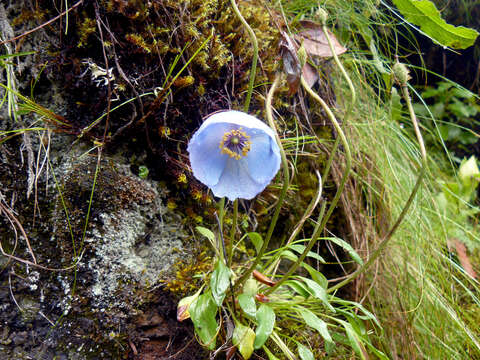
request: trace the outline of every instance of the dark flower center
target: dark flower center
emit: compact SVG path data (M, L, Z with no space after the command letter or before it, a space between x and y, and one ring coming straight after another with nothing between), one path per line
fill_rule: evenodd
M219 146L222 153L227 154L232 157L238 160L242 158L242 156L246 156L250 149L251 142L250 141L250 137L240 128L237 130L232 130L228 132L225 132Z

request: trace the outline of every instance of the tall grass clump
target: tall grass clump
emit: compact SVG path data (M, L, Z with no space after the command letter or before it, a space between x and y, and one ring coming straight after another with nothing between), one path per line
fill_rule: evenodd
M384 351L390 358L467 359L480 357L480 318L478 314L478 297L479 283L464 271L451 247L457 233L467 234L470 249L478 251L480 236L460 211L443 212L439 203L442 182L459 181L454 175L456 170L447 153L428 149L428 170L422 185L407 214L384 253L364 276L359 277L352 292L355 300L365 305L378 317L384 331L376 336ZM368 1L355 2L327 1L325 5L337 27L337 31L351 47L342 59L354 81L358 99L354 115L345 130L352 146L354 180L343 196L342 204L355 249L367 259L402 211L416 181L422 163L420 151L404 100L400 101L400 87L395 85L391 70L396 55L404 51L398 40L415 48L416 40L409 34L399 32L400 21L390 17ZM302 13L306 16L314 16L317 2L303 0L287 2L285 8L293 13ZM337 100L348 108L349 90L339 73L333 79L337 89ZM416 91L411 87L411 97L416 97ZM362 215L355 214L360 207Z

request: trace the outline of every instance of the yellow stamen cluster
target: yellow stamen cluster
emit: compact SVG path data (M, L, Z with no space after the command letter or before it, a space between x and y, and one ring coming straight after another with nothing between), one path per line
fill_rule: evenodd
M251 142L250 141L250 136L245 133L240 127L237 131L235 129L225 133L219 146L221 150L222 154L226 154L235 159L239 161L242 157L247 155L250 149Z

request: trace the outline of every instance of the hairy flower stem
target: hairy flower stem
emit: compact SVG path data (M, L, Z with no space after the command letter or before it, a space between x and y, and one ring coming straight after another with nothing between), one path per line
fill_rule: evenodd
M228 259L227 266L231 266L232 262L233 252L233 247L235 239L235 235L238 221L238 199L235 199L233 203L233 221L231 230L230 237L228 244Z
M344 280L328 289L327 292L330 293L339 289L354 280L368 269L382 253L398 228L404 219L419 189L427 170L427 156L423 139L419 128L417 119L410 99L407 82L402 84L402 92L408 108L410 117L413 124L416 136L419 143L422 163L418 177L409 197L400 214L392 227L384 237L376 249L365 263L353 273Z
M344 147L345 153L345 167L343 175L334 197L324 217L324 215L326 204L323 202L318 221L311 238L304 251L298 259L274 286L266 290L265 294L271 293L292 275L294 274L316 242L324 229L338 202L342 193L351 168L351 154L349 144L343 131L333 113L323 99L310 88L302 75L301 80L302 85L309 95L313 97L322 107L333 124Z
M289 169L287 159L273 119L272 108L272 102L273 96L280 82L280 76L277 74L273 83L268 93L266 100L266 115L269 125L275 133L275 137L280 150L283 174L283 186L279 196L274 214L273 214L267 234L263 242L262 246L253 262L250 266L241 276L236 282L234 286L234 290L244 283L249 277L261 260L267 248L277 221L289 184Z
M356 93L355 88L348 74L339 59L337 55L332 41L329 35L327 27L325 21L322 24L322 29L328 42L333 57L336 64L339 68L341 72L347 83L351 93L351 98L347 108L347 110L343 119L343 123L347 123L350 117L356 102ZM333 155L328 158L322 178L326 181L330 170L333 159ZM331 153L331 154L335 154L338 148L340 142L340 138L338 136L335 140Z
M219 229L219 238L217 244L217 249L218 249L217 253L222 261L226 264L227 259L225 256L225 251L223 237L223 223L225 212L225 206L226 198L222 197L218 203L218 214L217 218Z
M252 43L253 49L253 55L249 83L247 95L244 105L244 112L248 112L251 99L253 91L253 86L255 81L257 64L258 58L258 42L255 34L253 30L244 18L238 8L235 0L230 0L231 4L236 15L245 27L248 33Z

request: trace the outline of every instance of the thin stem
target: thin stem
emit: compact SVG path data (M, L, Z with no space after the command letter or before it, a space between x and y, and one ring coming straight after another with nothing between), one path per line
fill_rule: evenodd
M345 161L346 159L345 169L342 178L335 195L324 217L323 215L325 211L326 203L323 203L318 220L317 225L307 246L302 254L281 279L277 282L275 286L268 289L265 293L266 294L270 293L276 289L296 271L308 253L313 247L318 238L319 235L324 229L328 220L333 212L339 200L351 168L351 152L345 135L333 113L323 99L310 88L302 76L301 81L302 85L309 95L310 95L318 102L319 102L334 126L343 145L345 150Z
M289 169L287 159L279 136L274 123L272 112L272 102L273 96L280 82L280 76L277 74L273 83L268 93L266 100L266 114L269 125L275 133L275 137L280 150L283 174L283 186L278 199L275 211L272 218L267 234L263 242L262 246L252 264L242 275L237 281L234 286L234 289L236 289L247 280L260 261L267 248L277 221L289 184Z
M321 206L320 211L317 222L310 240L306 247L304 251L294 264L290 268L275 284L275 285L267 289L263 294L267 295L273 292L282 285L284 281L288 280L295 272L302 263L307 255L311 250L317 241L322 230L322 225L321 220L324 215L326 207L326 202L324 201Z
M235 199L233 203L233 220L228 247L228 261L227 266L231 266L232 262L233 254L233 246L235 239L236 230L238 221L238 199Z
M397 219L392 227L384 237L377 248L366 262L346 279L327 290L328 293L334 292L352 281L365 272L375 261L382 253L398 228L403 221L419 189L427 170L427 156L424 143L423 138L419 129L418 123L411 101L408 90L407 84L406 83L402 85L402 92L408 108L410 117L413 124L416 136L419 143L422 160L422 166L415 184L406 203Z
M351 94L351 98L346 111L343 121L345 123L347 123L351 115L353 109L356 102L356 93L355 88L348 74L339 59L337 55L332 41L329 35L328 30L325 24L323 24L322 29L326 37L333 57L336 64L339 68L349 87ZM328 176L331 166L333 160L333 156L330 156L327 161L322 177L325 182ZM335 140L331 153L331 154L335 154L338 148L340 141L338 137Z
M252 43L253 49L253 55L251 69L250 74L249 85L246 99L244 105L244 111L248 112L251 99L253 91L253 86L255 81L257 64L258 58L258 42L255 34L253 30L247 22L243 17L236 4L235 0L230 0L232 6L235 13L239 19L245 27L248 33Z
M318 180L318 187L317 192L315 197L313 197L302 217L297 224L285 245L287 246L294 241L300 232L306 220L310 218L314 210L317 206L321 198L323 187L322 179L319 172L317 170L316 173ZM278 252L274 257L271 264L267 268L266 273L271 273L273 277L277 272L280 261L281 252ZM273 271L270 270L273 269Z
M216 213L216 215L219 229L219 237L217 240L217 244L216 244L218 251L219 256L224 259L221 259L223 260L225 264L227 259L224 256L225 249L223 245L224 244L223 239L223 223L225 212L225 206L226 198L222 197L219 201L217 205L218 207L218 217ZM223 251L221 250L223 247Z

